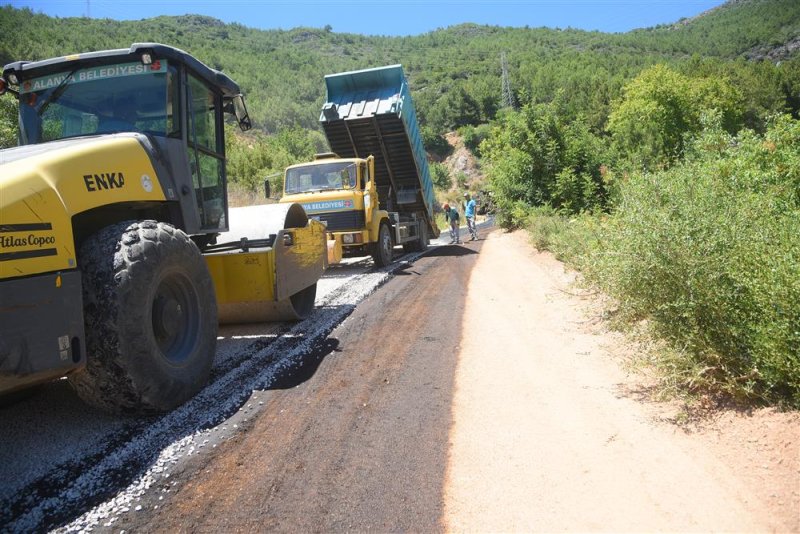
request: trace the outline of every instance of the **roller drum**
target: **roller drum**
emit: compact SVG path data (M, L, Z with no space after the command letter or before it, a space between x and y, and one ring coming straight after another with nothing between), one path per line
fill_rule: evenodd
M240 262L240 258L233 258L229 255L251 254L247 262L248 268L255 264L258 271L255 278L240 274L226 275L228 285L238 285L240 294L244 290L245 297L218 298L218 315L220 324L229 324L302 320L313 311L316 292L316 282L324 270L326 261L325 254L324 227L316 221L310 221L300 204L273 204L230 209L229 231L218 235L217 243L241 242L244 237L249 241L258 240L271 240L273 246L266 248L252 248L247 253L236 251L221 255L222 263ZM253 299L249 295L260 293L265 283L273 283L271 298ZM248 283L253 290L247 291ZM317 235L320 242L316 244Z
M236 324L303 320L313 311L316 292L316 283L286 299L278 301L236 302L225 303L218 306L218 316L220 324Z
M306 227L308 220L307 214L301 205L296 203L287 204L272 204L230 208L229 213L229 231L219 235L217 239L219 243L239 241L243 237L250 239L264 239L272 235L277 235L280 230L291 228L302 228Z

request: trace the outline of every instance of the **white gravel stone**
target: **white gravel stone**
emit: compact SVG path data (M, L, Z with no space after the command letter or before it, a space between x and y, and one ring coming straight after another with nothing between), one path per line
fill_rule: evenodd
M311 318L293 325L286 333L286 325L276 325L272 331L251 336L220 336L213 368L214 381L187 403L172 412L148 421L110 416L88 409L61 382L52 387L53 392L31 402L29 410L8 410L0 415L0 425L4 430L4 440L14 446L0 448L0 504L8 498L17 498L29 508L4 527L14 531L42 531L41 521L57 510L80 509L88 498L110 490L116 492L113 498L84 513L57 531L70 532L89 531L94 527L112 523L136 501L145 495L158 478L169 479L168 468L200 449L200 438L212 430L219 432L219 423L240 409L243 396L268 389L276 377L294 368L322 337L345 319L357 304L391 277L391 271L408 263L402 261L380 270L372 269L371 261L358 260L332 267L331 276L322 278L317 285L317 308ZM54 497L42 499L34 492L25 495L25 488L46 475L66 486ZM149 466L125 488L118 488L118 472L143 464ZM255 352L248 352L255 338L262 340L270 335L274 338L266 347ZM127 434L131 438L119 443L119 436ZM222 425L222 431L228 431L228 425ZM30 425L31 418L39 423Z

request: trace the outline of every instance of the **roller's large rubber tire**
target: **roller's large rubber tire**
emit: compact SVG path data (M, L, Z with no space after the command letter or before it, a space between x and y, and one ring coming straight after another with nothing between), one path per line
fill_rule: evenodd
M110 412L159 412L175 408L195 395L207 383L216 348L217 310L213 284L205 262L196 246L185 233L168 224L151 221L129 222L108 226L86 240L79 251L79 263L82 274L87 353L87 364L84 370L70 376L70 382L84 401Z
M382 223L380 226L378 240L373 246L373 251L372 255L374 262L377 267L385 267L391 263L393 254L393 242L388 224Z

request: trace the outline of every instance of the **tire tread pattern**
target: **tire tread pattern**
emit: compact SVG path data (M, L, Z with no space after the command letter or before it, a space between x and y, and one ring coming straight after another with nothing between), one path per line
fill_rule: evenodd
M185 233L166 223L147 220L117 223L104 228L86 240L80 249L79 258L83 282L84 315L87 349L87 366L69 377L70 383L85 402L110 412L156 412L170 409L186 401L204 385L210 372L216 343L217 314L213 285L206 265L197 247ZM194 284L202 310L197 350L188 359L186 363L160 373L165 367L153 336L147 297L154 289L150 286L157 281L159 271L166 263L172 269L184 269ZM138 303L144 305L130 307L125 303Z

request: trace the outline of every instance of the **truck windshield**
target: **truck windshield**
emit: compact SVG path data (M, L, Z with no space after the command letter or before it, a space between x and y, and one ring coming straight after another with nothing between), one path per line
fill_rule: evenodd
M356 187L357 179L356 166L355 162L335 162L331 163L317 164L291 168L287 170L285 180L285 193L292 194L325 190L331 190Z
M166 136L180 134L177 106L173 115L173 103L178 101L174 94L176 70L164 61L156 61L149 65L136 62L74 69L22 81L20 89L20 144L30 144L77 136L132 131Z

